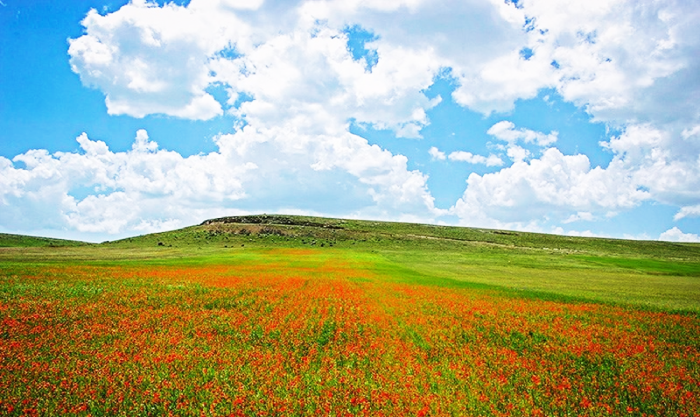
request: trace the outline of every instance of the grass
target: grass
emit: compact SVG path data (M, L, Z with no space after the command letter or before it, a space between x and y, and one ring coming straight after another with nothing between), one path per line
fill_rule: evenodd
M39 238L26 238L27 247L0 250L0 261L6 264L49 264L55 262L84 262L103 265L141 264L158 265L203 265L222 262L238 262L247 258L262 259L255 254L274 248L316 248L338 257L363 260L389 275L424 284L487 286L523 296L559 296L590 301L682 312L700 313L700 244L586 238L480 229L413 224L318 218L314 217L261 215L211 220L200 225L174 231L148 235L95 245L66 241L64 246L47 249L38 247ZM18 236L14 242L23 242Z
M49 238L0 233L0 248L15 247L19 248L34 247L58 247L81 246L89 245L83 242L69 240Z
M39 238L1 236L0 240L27 244L0 247L0 414L7 415L283 415L634 415L699 415L700 400L700 245L579 238L489 230L306 217L265 215L223 219L174 231L97 244L64 241L48 244Z

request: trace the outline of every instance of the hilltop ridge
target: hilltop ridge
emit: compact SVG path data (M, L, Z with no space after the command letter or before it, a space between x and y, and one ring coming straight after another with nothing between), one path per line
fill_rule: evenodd
M397 248L414 247L424 247L453 250L473 250L480 247L546 251L563 254L593 254L611 256L626 256L689 260L700 260L700 244L656 241L648 241L568 236L538 233L456 226L368 220L346 219L280 214L258 214L254 215L230 216L208 219L197 225L169 231L148 234L104 242L100 245L154 246L181 247L218 244L223 246L234 245L312 246L325 247L341 246ZM94 244L69 240L7 234L0 234L0 247L81 246Z

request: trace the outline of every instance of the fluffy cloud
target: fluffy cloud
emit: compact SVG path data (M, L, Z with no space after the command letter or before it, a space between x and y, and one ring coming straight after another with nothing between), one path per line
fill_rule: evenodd
M452 210L463 219L475 219L473 213L481 213L481 221L491 223L521 221L528 219L554 220L565 223L581 220L592 220L597 217L635 207L645 200L653 200L682 207L675 219L698 214L697 203L700 199L700 143L690 137L684 138L671 132L657 129L648 124L628 126L620 135L600 144L614 154L609 166L592 168L586 155L564 155L555 148L547 148L540 158L524 161L528 151L516 146L510 146L507 153L515 161L513 165L498 172L482 176L475 174L470 175L466 192ZM513 125L502 122L489 129L489 133L504 140L515 141L525 137L534 142L541 140L547 142L547 136L540 133L514 129Z
M503 161L499 157L494 155L490 155L487 157L480 155L475 155L469 152L461 151L456 151L451 153L448 157L451 161L457 161L466 162L472 164L482 164L490 167L495 166L499 166L503 165Z
M438 148L434 146L429 149L429 154L433 160L445 160L446 158L446 154L438 149Z
M549 134L546 134L522 128L516 129L514 124L509 121L502 121L493 125L486 133L490 135L507 142L512 145L518 142L535 144L539 146L546 146L554 144L558 138L558 132L554 131Z
M52 155L45 151L31 151L17 156L12 160L25 166L19 169L10 162L2 165L2 177L6 179L0 191L1 200L5 206L34 210L46 207L46 216L19 216L15 218L3 218L1 227L14 227L29 230L45 227L70 227L79 231L115 233L149 222L153 224L163 224L176 219L192 221L192 215L186 218L176 211L210 206L238 200L246 196L242 186L242 179L257 167L251 163L242 163L219 152L185 158L174 152L159 150L157 144L149 140L145 131L139 131L131 151L112 153L104 142L90 140L84 133L77 138L82 153L68 153L58 152ZM87 192L85 197L76 197Z
M538 36L543 44L548 45L547 52L558 67L557 87L564 98L587 108L596 118L616 123L632 121L661 123L681 119L696 119L697 113L686 106L690 97L698 91L698 84L690 79L690 73L697 73L700 62L700 43L694 33L699 11L684 1L653 2L611 1L604 0L574 6L543 0L534 0L527 3L527 11L537 18L533 27L547 32ZM687 90L680 88L681 83L685 83ZM667 97L675 97L671 102Z
M480 175L472 173L467 180L467 188L463 196L453 208L453 212L460 217L465 224L494 224L526 222L532 219L570 220L571 212L605 212L617 209L631 208L649 198L649 193L638 188L632 175L626 171L619 161L614 161L607 169L591 168L589 160L585 155L565 155L555 148L549 148L544 151L542 157L528 162L518 162L495 173Z
M682 207L680 211L674 216L674 220L678 220L682 219L686 217L695 217L700 216L700 205L694 205L696 206L692 206Z
M635 183L649 191L650 197L663 203L685 207L681 212L683 217L694 212L692 208L700 202L700 140L700 136L692 136L685 138L672 130L661 130L649 124L628 126L622 134L602 144L615 154L614 162L632 175Z
M371 72L366 71L365 63L354 60L347 47L347 36L341 31L322 26L277 36L244 56L233 61L223 58L212 61L211 68L217 74L216 81L230 86L233 97L243 93L255 98L243 104L233 113L256 125L278 125L292 119L306 118L306 127L310 133L323 132L345 126L351 118L359 124L368 124L380 129L393 129L399 137L420 137L419 130L428 123L425 111L439 103L440 99L430 100L420 91L432 85L434 75L439 68L429 51L409 49L390 50L382 53L378 62Z
M353 117L393 129L412 138L427 121L422 112L430 106L420 92L442 68L449 68L460 86L453 94L458 103L486 114L511 110L516 100L534 97L542 87L556 88L564 98L588 109L596 118L615 123L697 121L692 99L698 92L696 76L700 63L700 42L694 34L699 11L687 2L620 1L602 0L573 6L550 0L532 0L519 2L485 1L346 1L250 2L193 0L187 7L170 4L161 7L145 1L133 2L103 17L93 10L83 21L87 34L70 42L71 65L86 83L104 91L110 113L141 116L158 112L185 118L209 118L222 113L221 107L206 90L218 82L228 87L233 101L241 91L253 95L259 110L276 103L271 98L299 99L301 92L309 92L300 102L330 104L348 110L338 117ZM377 52L378 62L370 73L364 63L353 66L345 44L344 28L359 25L377 36L366 46Z
M688 233L684 233L677 227L673 227L660 235L659 240L665 241L678 242L700 242L700 236L696 234Z
M505 149L508 157L515 163L524 161L529 158L533 154L528 150L518 145L518 143L531 144L536 146L545 147L554 144L558 138L558 132L555 131L548 134L538 132L523 128L516 129L514 124L509 121L502 121L493 125L487 130L487 134L507 143L504 145L498 145L497 149Z
M410 216L440 215L426 186L427 177L417 171L408 171L406 158L370 145L363 138L347 133L318 140L312 140L288 126L259 130L249 126L233 134L219 136L216 140L219 150L208 154L183 157L177 153L159 149L143 130L138 131L130 151L112 153L104 142L90 140L85 133L77 138L82 152L74 153L31 151L17 156L12 160L0 159L0 202L5 213L0 220L0 227L27 230L50 228L67 228L87 233L118 234L131 230L152 231L195 223L207 218L249 210L284 210L288 205L323 209L329 201L347 203L343 215L386 218L394 214Z
M86 30L86 35L70 41L69 53L73 70L80 75L84 84L96 87L105 93L107 107L110 114L124 114L136 117L157 113L192 119L209 119L222 113L221 106L206 90L212 81L206 65L211 56L228 47L229 41L247 26L232 13L222 10L214 14L197 13L194 9L177 6L171 3L162 7L139 1L127 4L117 12L102 16L94 10L90 11L82 23Z
M482 164L490 167L493 166L502 166L503 162L497 155L490 155L487 157L479 155L475 155L469 152L463 151L454 151L447 155L436 147L432 146L428 152L433 160L444 160L449 159L450 161L465 162L472 164Z
M240 12L225 1L218 4L194 0L187 8L171 4L161 7L145 2L134 2L113 13L103 16L92 10L83 21L87 34L70 42L71 65L86 85L93 85L105 92L109 114L126 114L137 117L159 113L193 119L206 119L222 114L222 106L206 90L215 85L224 86L229 94L228 105L233 105L242 93L254 98L233 112L247 119L248 123L270 124L278 123L301 114L313 115L314 127L336 126L351 119L380 128L391 128L404 137L419 137L420 128L428 123L425 111L440 101L428 99L420 92L430 86L441 65L430 48L399 45L378 49L380 60L371 72L366 71L365 63L354 60L348 49L344 25L333 27L311 18L312 8L303 7L295 13L272 13L263 6L260 12L239 17ZM288 3L285 8L293 9L294 3Z
M566 224L579 221L593 221L595 218L593 214L589 212L579 212L575 214L573 214L568 218L567 219L562 221L562 223Z

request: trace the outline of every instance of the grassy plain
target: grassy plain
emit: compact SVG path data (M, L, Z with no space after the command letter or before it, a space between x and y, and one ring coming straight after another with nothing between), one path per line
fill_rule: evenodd
M514 232L393 223L265 215L222 219L179 230L93 245L0 234L0 414L22 415L426 415L699 415L700 401L700 245L577 238Z

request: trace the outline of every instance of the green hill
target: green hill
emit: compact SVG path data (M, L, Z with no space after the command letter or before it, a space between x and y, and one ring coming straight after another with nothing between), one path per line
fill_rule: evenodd
M208 220L198 225L177 230L140 236L107 243L114 245L141 245L182 246L221 245L240 243L267 246L347 247L354 246L367 249L413 248L420 247L438 249L458 250L470 252L481 249L506 250L533 254L542 253L590 256L617 256L684 261L700 261L700 244L561 236L557 235L423 224L325 218L315 216L258 215L226 217Z
M0 252L0 261L8 263L87 262L94 264L171 265L202 265L251 261L267 262L274 258L265 254L274 249L306 249L325 258L336 259L338 263L349 262L366 264L372 271L404 282L451 287L492 288L518 297L555 298L571 301L583 300L657 309L700 312L700 244L575 237L497 230L419 224L264 214L210 219L198 225L161 233L156 233L93 245L62 240L2 235L3 246L23 246L27 248ZM50 252L39 246L62 246ZM281 263L294 260L278 259Z
M88 243L77 241L51 238L39 237L20 235L0 233L0 247L69 247L90 245Z

